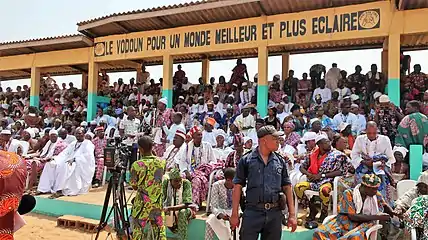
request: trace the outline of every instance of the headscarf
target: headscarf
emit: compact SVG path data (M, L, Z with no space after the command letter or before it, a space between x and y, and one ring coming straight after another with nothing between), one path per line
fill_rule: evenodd
M399 146L401 147L395 146L394 145L393 152L393 153L397 152L397 151L401 153L404 159L406 157L408 150L404 147Z
M35 133L33 129L28 128L28 129L23 130L28 133L30 136L32 140L35 136Z
M53 129L49 131L49 135L52 135L53 134L58 136L58 131L54 129Z
M181 179L181 177L180 170L178 168L174 168L170 170L169 175L169 179L172 180L177 179Z
M422 173L418 179L417 184L422 183L424 183L428 185L428 171L426 171L422 172Z
M289 127L294 130L295 128L295 126L293 122L286 122L285 125L285 127Z
M377 175L373 174L364 174L362 178L362 182L361 184L371 188L378 188L380 186L381 182L381 180Z
M361 196L360 189L361 185L363 185L372 188L376 188L376 189L380 186L381 180L379 177L374 174L365 174L362 178L362 183L357 185L354 189L353 194L353 201L355 205L356 211L357 214L376 215L378 214L379 210L377 200L377 196L375 195L371 197L367 196L364 202L363 201Z
M225 132L223 131L225 130L219 129L217 130L216 131L216 135L215 133L216 137L221 136L226 139L227 136Z

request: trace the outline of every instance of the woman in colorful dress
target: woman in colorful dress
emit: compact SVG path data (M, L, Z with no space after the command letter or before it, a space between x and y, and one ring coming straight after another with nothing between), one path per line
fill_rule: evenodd
M134 240L166 240L166 229L164 224L163 201L162 182L165 166L165 162L152 155L153 142L151 138L147 136L143 136L138 142L142 158L132 164L130 184L137 193L133 203L131 214L132 218L131 225Z
M374 226L377 221L389 221L392 215L392 210L385 202L381 194L377 190L381 181L375 174L367 174L363 176L362 183L358 185L353 189L349 189L344 192L340 199L338 207L338 215L326 223L317 228L314 233L313 238L315 240L336 240L340 239L355 240L362 240L367 239L366 234L367 230Z
M242 83L240 82L246 81L249 79L249 75L248 74L246 65L242 63L242 59L238 59L237 61L237 65L233 68L232 73L233 71L230 81L231 83L235 83L239 85L238 86Z
M0 239L5 240L13 240L14 224L15 215L16 215L20 201L25 189L26 178L27 174L26 165L25 161L20 158L17 154L0 150Z
M410 231L414 228L416 231L417 236L416 239L421 240L428 240L428 220L427 222L428 216L428 195L424 195L417 198L414 203L410 208L404 215L406 228Z
M284 130L285 136L284 134L285 141L284 145L289 145L295 148L296 148L299 143L300 143L300 135L295 132L294 131L295 127L294 123L290 122L285 122L284 125Z
M225 168L236 168L238 165L239 160L241 159L244 152L244 146L243 148L244 143L243 142L243 138L241 134L236 134L235 136L234 134L233 142L234 148L235 150L230 153L229 154L226 159Z
M421 145L428 146L428 119L426 115L420 113L420 103L417 101L410 101L406 107L406 112L408 115L403 118L400 123L397 130L396 145L400 145L408 149L409 149L410 145Z

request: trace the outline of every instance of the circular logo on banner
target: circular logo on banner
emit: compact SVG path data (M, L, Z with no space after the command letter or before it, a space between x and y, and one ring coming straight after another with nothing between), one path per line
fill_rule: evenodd
M95 56L103 56L105 52L105 46L104 42L99 42L101 43L96 43L95 47L94 48Z
M376 27L378 24L380 20L380 16L378 12L376 11L371 10L367 10L360 14L359 19L359 24L362 28L366 29L370 29Z

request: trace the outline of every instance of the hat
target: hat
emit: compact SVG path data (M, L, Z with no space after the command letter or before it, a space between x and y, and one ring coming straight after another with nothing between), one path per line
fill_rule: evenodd
M258 79L258 74L257 72L254 76L254 79Z
M260 128L257 132L257 136L258 138L262 138L268 135L276 136L278 137L283 135L275 129L275 127L268 125L270 126L264 126Z
M314 122L318 121L320 122L322 121L318 118L314 118L310 120L310 124L311 126Z
M184 100L185 99L184 96L179 96L179 99L183 99Z
M54 129L52 129L49 131L49 135L53 135L51 134L55 135L58 135L58 131Z
M94 120L90 122L90 125L97 125L97 122Z
M25 129L24 131L28 133L29 133L30 137L33 138L35 137L35 133L33 129Z
M88 123L86 121L82 121L80 125L80 126L85 127L87 127Z
M380 178L374 174L364 174L362 178L362 185L364 185L371 188L378 188L380 186L381 182Z
M201 132L201 130L198 126L194 126L194 127L190 129L188 134L189 134L192 138L194 134L200 132Z
M243 140L244 145L245 144L249 141L251 140L251 141L253 140L249 137L244 137Z
M351 108L358 108L360 107L356 104L351 104Z
M361 97L357 96L359 95L353 94L350 96L352 101L355 101L359 99Z
M347 95L343 97L343 100L347 99L351 99L352 98L348 95Z
M168 101L167 98L162 98L158 100L158 102L163 103L165 105L167 105Z
M381 95L379 98L379 102L382 103L389 103L390 102L390 98L386 95Z
M424 171L419 177L417 183L417 184L422 183L424 183L428 185L428 171Z
M91 132L87 132L85 135L85 136L88 135L92 138L94 138L95 135Z
M316 140L316 139L318 135L319 134L317 134L314 132L308 131L310 132L306 132L301 139L300 139L302 143L304 143L308 141L315 140Z
M211 100L210 100L205 104L210 105L214 105L214 102Z
M219 98L219 95L214 95L213 98Z
M376 99L382 95L383 94L379 92L376 92L373 94L373 98Z
M318 95L315 95L315 99L322 99L321 95L320 94L316 94Z
M228 97L230 97L234 98L236 97L232 94L228 95Z
M343 122L339 124L338 128L340 132L344 131L350 124L345 122Z
M180 170L177 168L173 168L173 170L172 168L168 174L170 180L177 179L181 179L181 177Z
M105 119L100 119L99 124L103 123L107 123L107 120Z
M206 121L206 123L214 127L216 123L216 120L215 119L210 117L211 118L207 118Z
M317 137L315 139L315 143L318 144L318 142L324 139L327 140L329 140L327 136L323 134L317 134Z
M237 87L239 86L235 83L234 83L231 85Z
M101 126L97 127L94 129L95 132L100 131L104 131L104 128Z
M293 129L294 131L295 127L295 124L292 122L288 122L284 123L285 128L286 127L289 127Z
M274 78L280 79L282 77L278 74L274 75Z
M181 137L185 140L186 139L186 135L185 132L181 131L183 130L177 129L175 135Z
M243 82L242 85L243 86L247 86L249 84L247 82Z
M245 109L252 108L255 106L250 103L248 103L242 108Z
M216 137L220 136L224 136L222 137L225 138L227 137L227 135L224 130L220 129L217 129L215 133Z
M5 135L11 135L11 133L12 135L11 130L10 130L4 129L6 130L2 130L0 133L0 134Z
M281 98L284 99L282 98L287 98L289 96L287 94L283 94Z
M393 151L393 153L398 152L400 152L403 156L403 158L405 158L407 154L408 150L404 147L402 147L394 146Z

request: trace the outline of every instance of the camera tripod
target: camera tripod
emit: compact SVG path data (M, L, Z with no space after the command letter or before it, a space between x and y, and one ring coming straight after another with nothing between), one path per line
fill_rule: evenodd
M131 240L130 232L129 231L130 225L127 206L126 203L126 199L124 181L125 171L126 169L118 165L117 168L111 171L112 175L109 182L106 194L99 224L97 228L97 232L95 240L98 240L100 232L107 226L109 220L112 213L113 213L113 219L114 229L116 232L118 239L126 239ZM108 214L107 213L109 203L111 195L113 195L113 205Z

